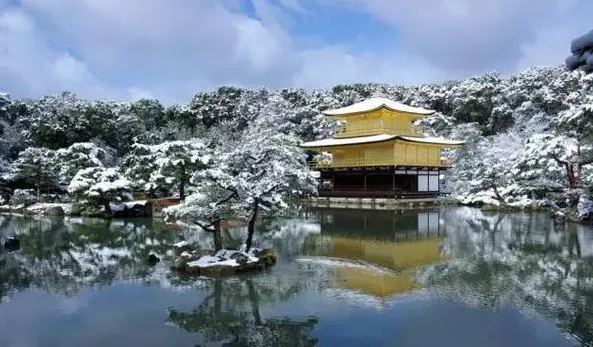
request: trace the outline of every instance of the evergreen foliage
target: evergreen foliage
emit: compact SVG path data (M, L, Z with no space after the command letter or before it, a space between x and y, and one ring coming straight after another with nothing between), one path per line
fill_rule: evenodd
M103 166L107 168L120 165L125 176L134 188L154 196L176 194L184 196L193 193L197 186L190 178L198 171L213 169L196 159L208 153L231 153L233 148L250 146L249 134L260 134L262 139L272 133L284 135L283 146L289 147L300 142L326 138L334 132L336 124L320 113L324 110L344 106L374 96L381 96L437 111L433 116L417 123L427 134L465 140L469 143L462 149L445 153L454 162L448 185L459 200L468 203L541 204L555 199L558 189L587 189L593 185L588 148L592 142L593 94L593 76L579 71L570 72L561 67L534 68L510 77L491 73L463 80L413 87L379 84L339 85L330 90L307 91L298 89L272 90L248 90L232 87L223 87L211 92L198 93L188 104L165 106L155 99L122 103L83 100L71 93L41 97L37 100L17 100L5 94L0 94L0 185L5 197L16 188L40 188L58 183L65 187L78 170ZM40 177L33 176L23 159L41 148L56 152L56 164ZM542 139L554 139L554 148L567 151L575 146L576 154L568 161L552 156L550 142Z

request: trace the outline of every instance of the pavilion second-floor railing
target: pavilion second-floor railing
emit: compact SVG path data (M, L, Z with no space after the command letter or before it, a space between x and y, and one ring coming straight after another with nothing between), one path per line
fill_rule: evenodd
M442 167L450 167L450 161L445 159L432 160L421 162L417 160L409 160L402 162L396 161L392 159L380 158L351 158L347 159L335 159L331 162L320 162L312 161L308 162L309 167L313 169L334 168L366 167L373 166L419 166Z
M388 120L383 120L379 121L375 120L376 121L367 121L348 123L341 128L335 135L336 138L353 137L386 134L396 134L406 136L421 136L424 134L420 130L408 127L402 127L401 124Z

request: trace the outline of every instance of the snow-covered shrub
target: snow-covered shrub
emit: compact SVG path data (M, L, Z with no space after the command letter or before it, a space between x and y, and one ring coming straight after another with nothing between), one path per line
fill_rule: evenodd
M314 162L320 166L328 165L332 163L333 159L332 153L323 151L318 154L314 155L313 160Z
M90 142L85 142L83 143L75 143L67 148L63 148L56 151L56 166L60 184L67 186L79 170L94 167L104 167L104 161L109 157L105 150Z
M72 201L71 197L67 194L42 194L41 197L41 201L39 202L48 203L68 203Z
M55 151L45 148L29 147L20 153L19 156L14 165L14 175L16 179L21 179L35 187L37 191L37 200L40 199L41 190L45 188L55 186L56 182L55 158Z
M105 212L111 213L110 202L123 202L131 199L132 191L132 183L122 175L116 168L92 167L86 169L80 170L73 178L68 188L69 193L74 196L76 202L80 205L98 208L102 206Z
M31 189L15 189L10 199L9 203L14 206L23 205L28 206L33 204L37 202L37 195L35 190Z
M171 181L168 185L165 180L161 181L156 180L159 168L156 162L158 154L154 146L150 145L135 143L128 154L123 159L121 166L122 171L125 176L133 182L135 188L142 190L147 193L148 196L154 196L157 190L170 190L172 183Z

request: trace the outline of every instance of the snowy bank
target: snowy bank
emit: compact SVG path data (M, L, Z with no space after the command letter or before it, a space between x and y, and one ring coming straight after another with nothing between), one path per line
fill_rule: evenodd
M20 215L27 214L31 215L52 216L59 216L70 215L72 212L72 205L68 203L36 203L29 206L25 206L24 204L16 205L0 205L0 213L18 214Z
M139 200L137 201L132 201L119 204L110 204L111 215L106 214L104 210L92 211L81 210L79 206L75 206L70 203L35 203L28 206L24 204L14 205L0 205L0 212L4 213L21 214L28 214L48 216L60 216L81 215L97 217L132 217L149 216L151 211L149 211L150 207L146 200Z
M529 210L533 211L540 210L549 210L553 203L548 199L532 199L525 195L505 195L504 201L497 199L494 193L490 191L479 191L474 193L464 193L451 196L456 200L459 205L463 206L478 207L487 210Z
M68 203L37 203L25 208L25 211L32 214L50 216L60 216L67 215L71 214L72 210L72 205Z

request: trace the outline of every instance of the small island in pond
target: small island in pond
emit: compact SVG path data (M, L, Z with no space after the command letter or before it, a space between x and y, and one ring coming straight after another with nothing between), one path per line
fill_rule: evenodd
M246 252L243 250L231 250L223 249L213 253L193 250L187 241L182 241L175 244L175 258L172 269L180 275L199 275L212 276L229 275L250 272L255 272L263 270L267 267L274 265L277 261L275 252L271 249L263 249L253 248Z

